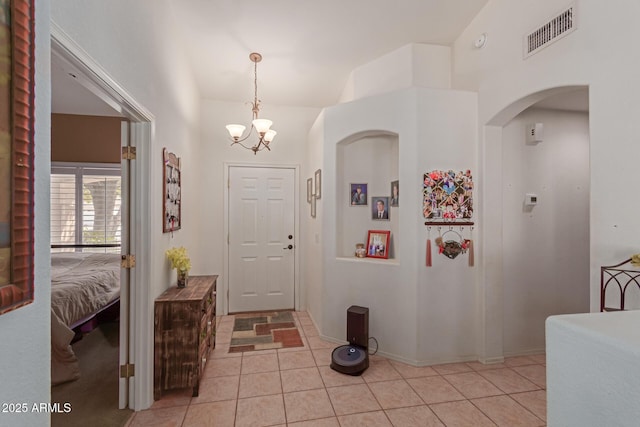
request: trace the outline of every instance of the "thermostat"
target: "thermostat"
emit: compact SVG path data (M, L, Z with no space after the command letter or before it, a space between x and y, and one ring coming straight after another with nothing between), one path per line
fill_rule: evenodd
M537 195L532 193L527 193L525 196L525 205L528 206L533 206L537 205Z
M534 123L527 126L526 141L528 143L537 143L543 141L544 127L543 123Z

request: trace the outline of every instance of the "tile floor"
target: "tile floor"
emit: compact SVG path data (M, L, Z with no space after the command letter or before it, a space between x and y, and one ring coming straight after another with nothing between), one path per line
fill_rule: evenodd
M233 327L233 316L219 317L215 349L211 354L205 370L198 397L192 398L190 389L167 393L148 410L135 413L128 423L128 427L151 426L181 427L220 426L303 426L307 427L374 426L436 426L459 427L506 426L545 426L546 412L546 386L545 355L506 358L504 364L484 365L478 362L446 364L427 367L415 367L377 356L371 356L370 367L360 376L350 376L337 373L329 368L331 352L336 344L321 340L307 313L298 311L293 315L303 337L304 347L241 353L227 353Z

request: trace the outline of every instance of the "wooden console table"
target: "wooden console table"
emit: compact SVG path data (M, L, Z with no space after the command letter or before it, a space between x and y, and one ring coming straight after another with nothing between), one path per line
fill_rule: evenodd
M193 387L193 397L199 396L199 385L210 350L215 347L215 323L216 285L217 275L209 276L190 276L186 288L171 287L155 300L154 321L154 399L158 400L164 390Z

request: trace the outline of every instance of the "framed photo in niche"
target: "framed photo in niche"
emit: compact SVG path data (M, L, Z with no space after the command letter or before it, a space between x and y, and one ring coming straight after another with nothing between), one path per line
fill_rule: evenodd
M163 151L163 233L176 231L181 228L181 160L173 153L164 148Z
M389 255L389 249L390 231L384 230L369 230L367 240L367 257L388 259Z
M0 99L0 130L3 136L0 140L0 315L34 302L34 111L34 9L32 0L12 0L1 2L0 29L3 47L0 51Z
M400 181L396 180L391 182L390 197L390 206L397 207L399 206L399 182Z
M373 220L389 220L389 197L372 197L372 201L371 218Z
M350 186L350 206L367 206L367 183L351 183Z

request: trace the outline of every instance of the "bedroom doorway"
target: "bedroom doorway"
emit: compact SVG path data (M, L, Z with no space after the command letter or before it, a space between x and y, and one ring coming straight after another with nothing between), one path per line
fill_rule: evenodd
M64 77L84 94L75 99L68 99L71 94L78 95L78 91L63 91L64 102L79 102L83 114L100 115L90 108L97 100L112 109L124 124L116 130L121 146L127 147L127 156L121 160L122 174L121 198L123 217L120 231L122 235L122 253L135 255L135 267L122 269L120 276L121 282L119 320L119 337L116 341L119 353L116 368L110 375L118 379L118 408L143 409L149 406L152 399L151 387L153 371L146 368L152 363L146 339L152 336L152 328L144 320L152 317L148 301L148 282L144 280L149 271L150 233L149 224L131 221L130 218L144 217L149 208L149 161L154 117L115 81L73 40L52 21L51 26L51 47L52 69L55 62ZM52 70L52 92L56 86L55 77ZM51 94L55 103L56 93Z
M287 167L229 166L228 171L228 263L229 309L230 313L284 309L295 309L296 236L295 194L296 168Z

